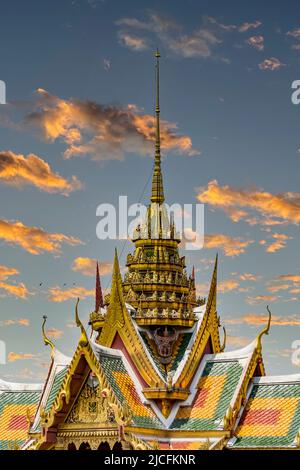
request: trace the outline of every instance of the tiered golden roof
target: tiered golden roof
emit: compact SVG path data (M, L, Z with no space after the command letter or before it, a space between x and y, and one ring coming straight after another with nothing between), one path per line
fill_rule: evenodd
M159 84L159 62L160 54L157 50L156 55L156 135L154 168L152 182L151 202L147 211L146 219L142 225L137 227L133 239L135 246L134 253L128 255L126 265L129 269L124 278L123 287L125 300L136 309L135 319L138 325L157 325L192 326L196 320L193 311L197 304L196 299L195 283L193 277L187 275L185 268L185 258L180 256L178 246L181 240L175 230L174 224L164 204L164 195L163 180L161 168L160 123Z

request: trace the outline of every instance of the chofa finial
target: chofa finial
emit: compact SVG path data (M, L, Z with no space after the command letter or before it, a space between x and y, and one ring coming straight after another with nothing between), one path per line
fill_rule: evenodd
M272 315L268 305L267 308L266 306L269 315L268 318L268 322L267 324L259 334L256 341L256 347L259 352L261 352L262 348L262 336L264 335L268 335L269 333L271 323Z
M226 344L227 335L225 327L223 325L223 331L224 335L223 339L223 343L220 348L220 352L223 352L225 350Z
M44 343L47 347L48 344L51 348L52 352L52 354L55 349L55 345L54 344L47 335L45 329L45 325L47 320L47 316L45 315L43 315L42 332Z
M78 298L76 303L75 310L75 319L77 327L79 327L81 330L81 336L79 342L80 345L83 346L87 345L89 341L84 327L79 317L78 312L78 306L80 299Z

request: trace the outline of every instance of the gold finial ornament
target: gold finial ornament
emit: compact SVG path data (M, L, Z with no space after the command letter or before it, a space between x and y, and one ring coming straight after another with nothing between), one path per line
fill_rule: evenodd
M160 130L160 98L159 67L160 52L157 50L155 54L156 62L156 104L155 108L156 120L155 143L155 158L153 176L152 183L152 187L151 202L153 203L162 204L164 201L164 197L163 182L161 168L161 153Z
M77 327L80 327L81 331L81 336L79 342L79 343L81 346L85 346L87 345L89 341L84 327L79 317L78 312L78 306L80 299L78 298L76 303L75 310L75 319Z
M269 307L270 306L267 306L267 310L269 315L268 320L268 322L266 326L259 334L256 341L256 347L258 352L261 352L262 348L262 336L264 335L268 335L269 333L271 322L272 315L270 310Z
M226 331L225 327L223 325L223 329L224 337L222 346L220 348L220 352L224 352L226 345L227 334Z
M45 314L43 317L42 330L42 332L44 343L47 347L48 344L51 348L52 352L52 354L55 349L55 345L54 344L49 338L46 333L45 329L45 325L47 318L47 317Z

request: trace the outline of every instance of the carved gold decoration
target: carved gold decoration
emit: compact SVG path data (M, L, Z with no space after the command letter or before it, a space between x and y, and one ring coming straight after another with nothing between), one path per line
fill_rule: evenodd
M91 386L87 383L82 390L79 398L73 407L66 422L69 423L92 423L103 424L115 422L115 418L113 410L109 405L107 394L102 391L100 386L95 387Z

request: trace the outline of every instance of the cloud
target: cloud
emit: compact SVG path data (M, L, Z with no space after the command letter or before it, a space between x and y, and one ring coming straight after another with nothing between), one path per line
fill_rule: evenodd
M54 339L58 339L62 337L63 333L63 331L55 328L49 328L51 329L47 329L47 336Z
M251 29L256 29L262 25L262 24L263 23L258 20L257 20L253 22L246 22L239 26L239 32L243 33L249 31Z
M105 71L109 71L111 68L111 60L106 58L104 58L103 61L103 67Z
M73 262L71 269L76 272L80 272L82 274L86 276L95 276L97 260L92 258L82 257L77 257ZM101 262L100 264L99 262L99 267L100 275L104 276L111 273L112 271L112 263L108 262Z
M214 249L218 248L222 249L226 256L236 256L245 253L245 249L254 241L250 240L244 240L239 237L232 237L227 235L221 234L211 234L205 236L205 241L204 248L209 249Z
M220 23L216 18L212 17L208 16L210 17L207 17L208 22L214 25L215 25L222 30L229 32L234 31L238 29L238 26L234 24L228 24Z
M0 181L8 185L20 188L26 185L32 185L43 191L50 193L59 193L64 195L68 195L73 191L81 189L82 185L75 176L72 176L70 180L67 180L58 174L53 172L49 164L39 157L33 154L25 156L8 150L0 152Z
M135 153L141 155L152 155L155 138L155 119L153 115L143 114L133 104L126 107L102 105L94 102L74 99L65 100L53 95L42 89L38 89L36 93L36 100L33 104L33 110L27 113L21 127L26 128L32 128L42 135L45 140L49 142L61 141L67 146L64 154L65 158L87 155L94 160L124 160L124 153ZM177 135L177 125L166 121L161 121L161 144L163 150L176 151L189 156L198 155L199 151L193 150L191 138L186 135Z
M291 239L293 238L283 234L276 233L272 235L272 238L276 240L268 246L267 245L266 252L269 253L274 253L280 250L286 246L287 240Z
M260 276L252 274L253 273L245 273L238 276L241 281L250 281L255 282L259 280L260 278Z
M33 354L25 353L21 353L9 352L7 357L9 362L13 362L21 360L26 360L33 359L35 356Z
M267 302L274 302L278 301L279 298L277 296L265 295L258 295L256 296L250 296L246 298L247 303L251 305L260 304L258 303Z
M300 292L300 275L294 274L285 274L287 275L282 275L278 276L271 281L266 289L270 292L277 292L281 290L288 290L289 292L290 293L295 294L299 294ZM295 298L291 298L293 299L287 299L290 300L295 300Z
M0 282L0 291L3 290L7 294L15 297L24 299L27 298L30 293L24 283L17 284L17 285L5 283L6 282ZM1 293L0 296L1 298Z
M246 40L247 44L248 44L252 46L258 50L261 51L265 50L264 49L264 37L260 35L258 36L252 36L250 37Z
M210 25L203 24L193 32L189 33L184 32L182 26L173 20L159 15L155 13L149 13L147 21L141 21L135 18L122 18L115 23L122 28L118 33L121 40L122 44L134 50L143 50L150 47L152 42L157 43L157 40L163 44L164 48L176 55L186 58L206 58L211 57L215 47L222 42L216 35ZM145 32L150 33L156 37L155 41L151 41L143 36L132 35L132 31L141 30Z
M95 295L95 291L93 289L89 290L83 287L78 286L67 289L61 289L60 287L56 286L57 287L50 288L48 292L49 296L49 300L53 302L62 302L73 299L77 299L78 298L83 299L90 296L94 296Z
M16 325L21 326L28 327L30 323L29 319L25 318L19 318L21 319L12 320L14 319L9 319L0 321L0 323L1 327L6 326L14 326Z
M240 275L236 273L230 273L233 277L218 282L218 293L224 293L233 291L240 292L249 292L253 287L241 287L241 282L256 281L260 277L247 273ZM198 292L208 292L210 285L207 281L207 283L197 283L196 287Z
M250 343L250 340L248 338L242 337L236 337L229 335L228 335L226 340L226 344L227 346L231 346L239 348L246 346Z
M268 317L264 315L259 315L254 313L250 313L238 318L234 318L226 319L226 323L234 325L242 324L247 324L253 326L257 326L266 325L268 321ZM274 326L300 326L300 319L299 315L291 315L282 317L278 316L272 315L271 327Z
M140 52L146 50L150 48L150 45L147 39L140 37L121 31L120 33L119 31L119 39L121 44L135 51L139 51Z
M290 288L290 284L279 284L275 285L271 285L267 287L268 292L275 293L276 293L282 290L286 290Z
M291 31L288 31L286 34L295 38L300 38L300 28L297 28Z
M267 225L270 225L270 218L275 218L274 223L276 221L298 225L300 222L300 193L287 192L287 193L274 194L256 189L242 189L238 190L227 185L221 187L216 180L211 180L206 188L201 188L197 197L200 202L208 204L215 208L223 210L231 219L235 221L243 219L251 225L251 219L248 212L245 209L257 212L261 217L257 222ZM239 219L236 218L237 211L239 214Z
M213 33L205 29L199 29L199 30L190 35L182 35L179 37L168 40L168 46L171 51L175 54L179 55L185 58L191 58L196 57L207 58L212 55L212 47L220 43L221 43Z
M8 267L3 265L0 265L0 281L4 281L8 279L11 276L18 275L19 273L19 271L17 269Z
M276 279L280 280L284 280L293 282L300 283L300 275L296 274L284 274L286 275L281 275L276 278Z
M235 290L239 287L239 283L237 280L231 279L221 281L218 285L218 291L221 293L225 293L230 291Z
M266 59L257 66L262 70L268 70L275 71L285 66L286 65L279 60L279 59L272 57Z
M2 297L6 294L19 298L23 298L23 299L27 298L30 293L26 287L23 283L19 284L10 284L5 282L9 277L20 274L17 269L8 267L0 264L0 297ZM1 291L5 291L4 295Z
M74 237L65 235L61 233L48 233L41 228L37 227L32 227L24 225L21 221L14 221L0 220L0 239L11 245L16 245L21 247L28 252L32 254L39 254L44 252L53 253L59 253L61 249L61 245L65 243L72 246L83 244L79 239Z

